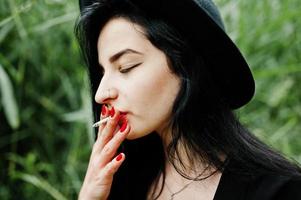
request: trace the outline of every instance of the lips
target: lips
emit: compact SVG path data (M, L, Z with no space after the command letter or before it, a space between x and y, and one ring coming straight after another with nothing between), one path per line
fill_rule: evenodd
M121 111L117 108L115 109L118 110L119 110L120 116L119 115L118 125L120 126L127 121L126 116L128 113L129 112ZM109 109L109 114L111 117L114 116L115 112L115 110L114 106L107 105L108 111Z

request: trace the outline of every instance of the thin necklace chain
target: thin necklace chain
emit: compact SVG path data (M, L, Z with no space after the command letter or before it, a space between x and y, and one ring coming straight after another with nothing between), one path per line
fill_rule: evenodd
M195 181L196 181L196 179L202 175L202 173L196 177L188 183L182 187L179 191L175 192L172 192L170 188L166 182L165 180L165 184L168 190L171 194L170 196L170 200L173 200L174 196L178 194L188 187L189 185Z

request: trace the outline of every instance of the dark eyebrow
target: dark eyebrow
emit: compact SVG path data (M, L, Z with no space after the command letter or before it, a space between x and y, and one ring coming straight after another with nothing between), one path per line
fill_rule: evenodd
M127 48L127 49L122 50L117 53L109 58L110 63L114 63L115 62L121 57L126 54L133 53L141 55L142 55L144 54L138 51L136 51L132 49ZM100 63L99 62L101 69L102 67L102 71L104 71L104 68L102 64Z
M136 51L132 49L127 48L127 49L122 50L109 58L110 63L114 63L115 62L121 57L126 54L133 53L141 55L143 55L143 53ZM102 67L101 63L100 64Z
M125 49L117 53L110 58L109 61L112 63L119 59L120 57L126 54L133 53L141 55L144 55L140 52L136 51L132 49L126 48L128 49Z

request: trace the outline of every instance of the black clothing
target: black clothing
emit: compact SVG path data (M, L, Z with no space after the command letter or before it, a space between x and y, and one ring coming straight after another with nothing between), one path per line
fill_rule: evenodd
M232 167L233 163L230 162L226 167L223 173L215 195L213 200L301 200L301 178L294 178L286 176L274 175L264 174L266 175L254 175L252 178L251 176L248 178L229 172L228 168Z

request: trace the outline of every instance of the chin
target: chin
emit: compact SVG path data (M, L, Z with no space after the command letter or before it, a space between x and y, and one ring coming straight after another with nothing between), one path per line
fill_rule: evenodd
M149 134L150 133L138 133L131 130L130 131L127 136L126 139L130 140L134 140L140 138L141 138Z
M143 137L139 134L136 134L131 131L130 132L127 136L126 139L130 140L134 140Z

